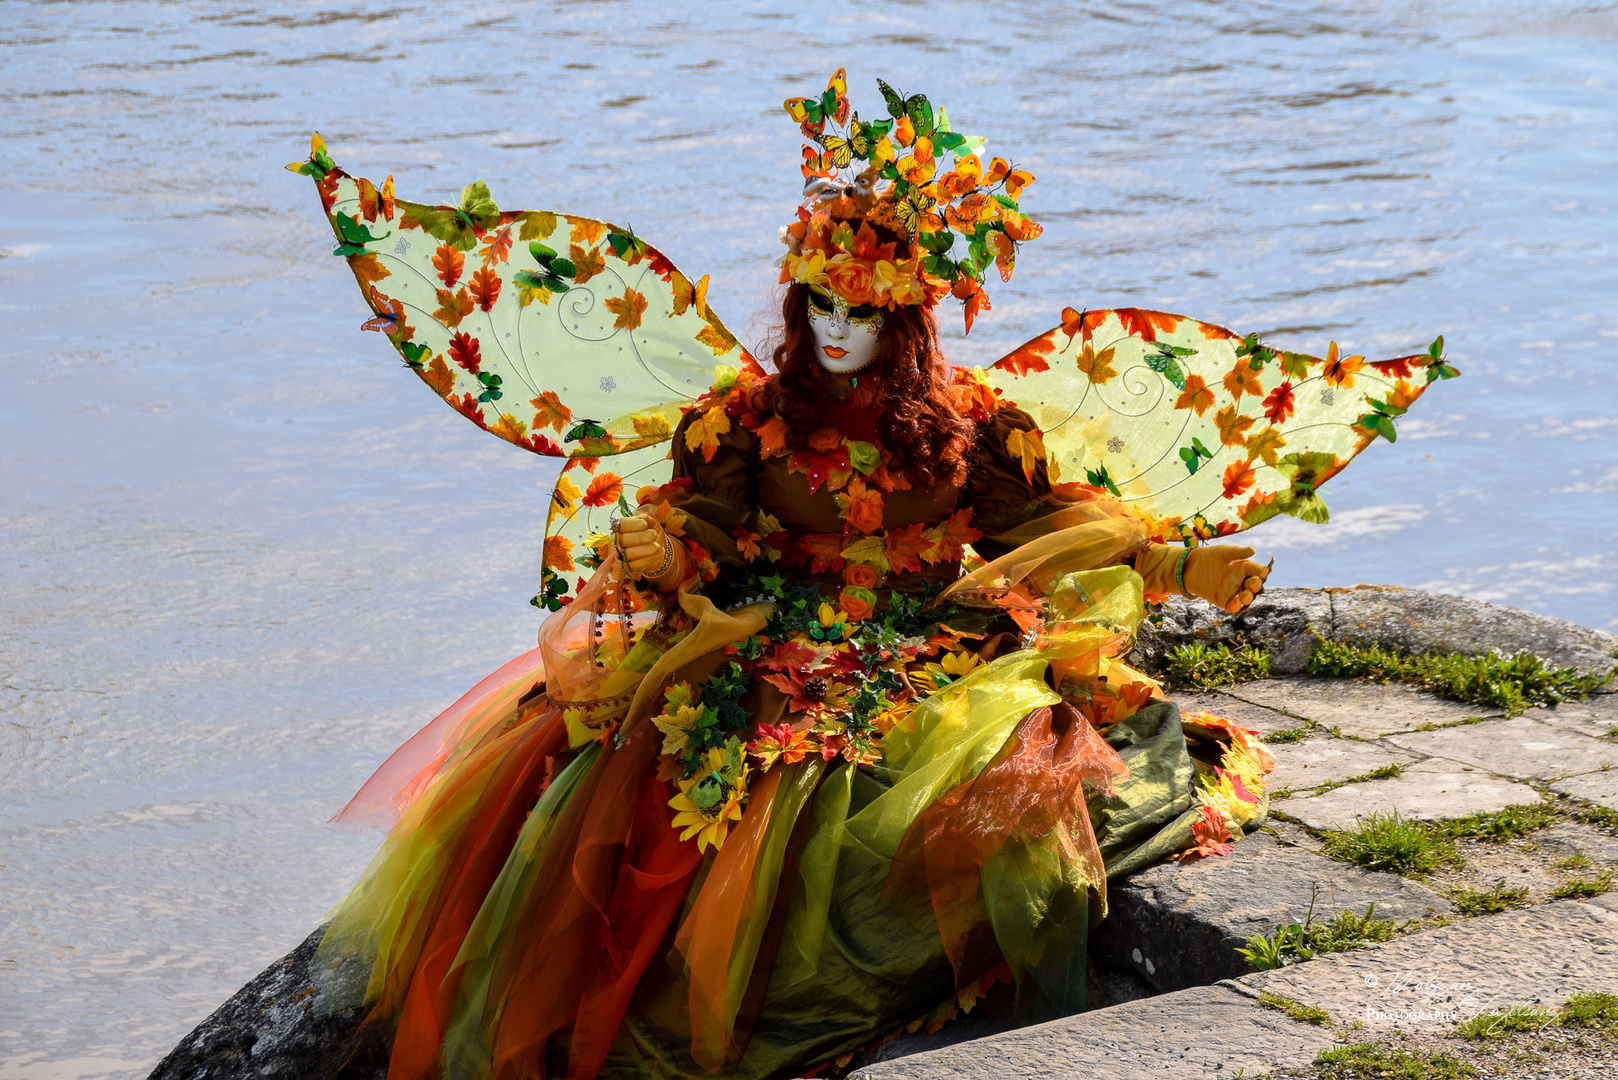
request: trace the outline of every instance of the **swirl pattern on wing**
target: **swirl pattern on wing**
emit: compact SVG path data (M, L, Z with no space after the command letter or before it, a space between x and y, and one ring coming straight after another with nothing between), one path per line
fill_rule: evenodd
M988 369L989 382L1032 415L1041 428L1052 478L1107 490L1154 521L1156 537L1199 541L1238 532L1281 512L1320 523L1329 515L1317 489L1376 438L1396 439L1395 422L1433 381L1457 374L1443 359L1441 337L1423 354L1367 363L1362 356L1341 357L1334 342L1324 358L1268 348L1255 337L1177 315L1135 308L1078 312L1068 308L1060 325L1018 348Z

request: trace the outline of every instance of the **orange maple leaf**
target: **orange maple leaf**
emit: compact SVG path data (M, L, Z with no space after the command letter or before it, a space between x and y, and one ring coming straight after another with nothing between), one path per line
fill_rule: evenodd
M500 413L495 423L489 425L488 430L499 437L515 444L522 444L525 440L527 433L527 424L509 413Z
M1388 404L1398 407L1407 408L1423 393L1424 388L1413 385L1404 379L1399 379L1387 399Z
M623 489L623 480L617 475L610 472L602 472L592 479L583 497L585 506L598 507L609 505L617 501Z
M1185 388L1175 401L1175 409L1193 409L1199 417L1215 404L1215 395L1207 386L1206 382L1201 375L1192 374L1187 377Z
M685 437L688 451L701 448L705 461L711 461L718 448L718 436L730 431L731 423L722 406L717 405L708 409L695 419L687 428Z
M502 228L486 241L484 246L479 252L485 268L507 261L514 241L512 226L508 225Z
M1093 384L1103 384L1118 374L1112 365L1115 353L1114 347L1105 348L1098 353L1094 351L1092 343L1086 340L1076 359L1077 367Z
M434 318L447 327L452 328L457 327L462 320L474 310L475 303L464 287L453 293L445 289L438 289L436 293L439 305L433 314Z
M1006 435L1006 450L1014 458L1020 460L1026 479L1032 484L1039 463L1045 460L1045 450L1042 432L1036 428L1025 431L1018 428L1012 428Z
M549 426L559 434L572 419L572 412L559 398L554 391L542 391L539 397L529 400L535 411L533 425L536 430Z
M783 417L774 416L758 427L755 433L759 439L761 454L765 456L784 451L787 425Z
M1010 372L1018 377L1023 376L1031 371L1040 372L1049 371L1049 363L1043 358L1055 350L1055 331L1053 330L1029 341L993 364L993 368Z
M811 533L798 536L799 546L812 557L811 573L820 573L830 570L840 570L845 562L842 553L844 545L842 535L835 533Z
M470 292L480 309L486 312L490 310L498 298L502 283L498 273L487 268L482 268L473 273L469 284Z
M1239 460L1228 466L1223 475L1223 498L1232 499L1246 492L1256 480L1255 473L1249 460Z
M552 535L545 537L542 562L542 567L564 573L575 571L575 565L572 553L575 543L564 536Z
M606 233L608 227L605 223L589 219L571 216L565 216L565 220L569 223L573 240L587 246L594 246Z
M585 248L576 243L570 244L569 259L575 266L574 282L583 285L605 269L605 262L601 253L595 248Z
M886 557L893 572L918 572L921 567L920 559L933 545L932 539L924 535L924 525L918 522L904 528L889 530L886 539Z
M928 562L954 561L962 556L964 545L981 538L981 533L969 525L973 510L969 507L956 513L927 531L931 538L931 547L921 556Z
M417 372L424 382L440 397L448 395L454 388L455 376L446 363L442 354L438 354L423 368Z
M446 243L439 245L432 258L433 265L440 279L446 288L453 288L459 280L464 266L464 254Z
M643 315L647 307L645 296L632 288L627 288L622 297L610 297L605 302L605 306L616 315L614 328L633 330L641 325Z
M1295 406L1295 397L1291 382L1282 382L1262 401L1266 415L1272 424L1283 424L1293 413Z
M1139 308L1123 308L1115 311L1127 333L1138 336L1147 341L1155 341L1158 332L1171 333L1176 329L1180 321L1180 317L1172 314Z
M1245 442L1247 429L1255 423L1255 418L1241 415L1233 404L1222 408L1216 413L1215 422L1219 429L1222 444L1230 446L1238 446Z
M1239 359L1235 367L1223 377L1223 385L1233 398L1238 400L1245 394L1261 396L1263 391L1257 372L1253 371L1247 360Z

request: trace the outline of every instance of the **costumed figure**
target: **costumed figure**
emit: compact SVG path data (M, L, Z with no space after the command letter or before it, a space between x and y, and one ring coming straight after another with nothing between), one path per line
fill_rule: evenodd
M1319 487L1399 417L1431 381L1453 375L1436 343L1428 353L1379 362L1285 352L1191 318L1140 309L1064 311L1059 324L986 369L951 368L940 352L933 311L953 298L971 321L989 307L984 278L1010 279L1020 245L1041 234L1019 205L1033 178L952 129L943 109L880 84L888 115L872 122L851 114L841 70L822 95L785 103L806 136L803 202L783 232L781 324L767 373L708 308L706 290L629 229L555 212L503 212L478 182L452 207L409 203L336 167L318 138L304 163L375 317L408 366L461 414L514 445L563 460L545 533L539 646L492 674L391 756L337 819L392 829L353 893L333 911L318 954L330 1002L368 1006L371 1028L391 1049L389 1078L801 1076L901 1031L940 1024L992 993L1029 1022L1084 1010L1087 931L1105 914L1107 881L1162 859L1220 855L1264 817L1270 757L1253 733L1211 715L1182 716L1152 679L1123 661L1149 603L1186 593L1239 612L1268 575L1247 547L1209 543L1280 513L1325 521Z

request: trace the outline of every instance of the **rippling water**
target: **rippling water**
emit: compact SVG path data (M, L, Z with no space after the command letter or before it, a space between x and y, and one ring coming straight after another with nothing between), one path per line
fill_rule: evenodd
M712 304L737 328L768 303L776 234L797 194L797 139L778 102L848 65L856 103L875 111L874 77L926 92L1041 178L1024 203L1048 228L956 359L985 362L1051 325L1062 305L1165 307L1319 354L1330 337L1373 358L1417 350L1442 331L1465 378L1433 388L1392 445L1378 445L1328 488L1332 526L1276 522L1255 532L1283 584L1396 583L1447 589L1618 630L1618 436L1615 170L1618 160L1618 3L1481 1L823 4L665 4L23 3L0 7L0 539L0 1078L137 1075L235 987L298 940L341 895L376 843L321 824L393 746L476 679L532 641L543 465L471 428L401 372L382 339L357 332L364 313L305 179L281 171L318 127L351 172L394 176L401 196L437 201L484 176L503 206L563 209L631 224L691 272L713 274Z

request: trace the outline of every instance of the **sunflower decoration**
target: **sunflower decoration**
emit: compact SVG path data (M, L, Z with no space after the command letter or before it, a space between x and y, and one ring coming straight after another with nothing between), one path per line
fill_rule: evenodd
M709 749L699 770L679 782L679 792L667 804L676 811L672 827L684 830L679 837L683 841L695 837L700 851L721 847L732 823L740 820L747 793L750 767L746 760L745 746L737 736L730 736L722 746Z
M946 295L961 301L968 333L978 312L991 308L982 280L992 266L1005 282L1011 280L1020 243L1039 237L1042 227L1022 214L1018 200L1035 176L997 156L985 162L982 139L952 132L947 112L921 94L906 95L877 79L888 116L863 122L848 102L846 74L840 67L819 97L788 99L783 106L812 144L802 148L806 203L782 235L789 251L782 263L781 281L816 285L838 294L851 305L934 305Z

